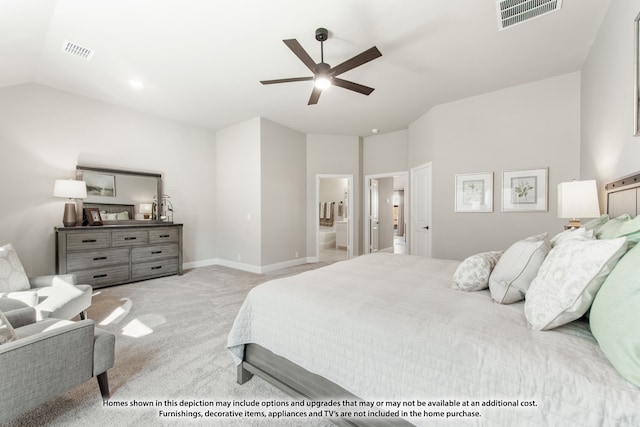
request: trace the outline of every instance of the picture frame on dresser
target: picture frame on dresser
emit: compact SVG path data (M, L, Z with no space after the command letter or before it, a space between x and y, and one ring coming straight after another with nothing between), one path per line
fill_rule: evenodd
M103 225L99 209L97 208L84 208L84 215L89 226L101 226Z

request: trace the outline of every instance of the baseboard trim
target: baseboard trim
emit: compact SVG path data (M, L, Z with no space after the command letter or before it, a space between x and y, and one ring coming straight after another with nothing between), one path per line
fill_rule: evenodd
M258 274L268 273L285 268L292 267L308 263L314 263L319 262L318 257L306 257L304 258L299 258L279 263L272 264L264 266L259 266L222 259L217 258L185 263L183 265L183 269L189 269L217 265Z

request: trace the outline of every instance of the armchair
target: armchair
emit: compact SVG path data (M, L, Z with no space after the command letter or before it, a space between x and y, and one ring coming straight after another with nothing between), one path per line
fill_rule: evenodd
M96 328L92 320L69 321L50 318L36 322L36 309L28 307L6 312L5 316L14 329L18 339L0 345L0 366L2 370L2 381L0 381L0 424L61 394L96 376L103 399L109 399L107 371L114 363L115 336L109 332Z

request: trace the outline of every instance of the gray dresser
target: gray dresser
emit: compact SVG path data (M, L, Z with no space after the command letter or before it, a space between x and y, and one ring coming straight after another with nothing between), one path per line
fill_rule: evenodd
M89 284L96 288L126 283L174 274L182 274L182 224L158 223L137 225L115 225L76 227L56 227L56 274L72 273L76 275L79 283Z

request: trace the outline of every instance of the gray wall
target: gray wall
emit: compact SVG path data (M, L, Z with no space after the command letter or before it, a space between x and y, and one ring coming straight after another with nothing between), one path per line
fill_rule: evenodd
M393 192L394 190L393 185L394 177L387 177L385 178L378 178L378 198L379 232L378 248L381 249L393 248Z
M187 125L126 109L36 84L24 84L0 89L0 145L2 149L0 160L0 198L2 205L0 228L0 244L13 243L28 275L51 274L55 271L55 253L54 226L61 226L65 200L52 197L55 179L75 177L75 166L79 164L162 173L165 185L164 192L170 195L175 209L174 221L184 223L184 258L187 263L215 257L215 246L210 243L215 237L215 174L212 166L215 162L215 133L200 127Z
M573 73L514 87L437 106L409 126L409 167L432 161L433 165L433 256L439 258L462 259L471 254L486 250L504 249L517 239L544 232L554 234L562 230L565 220L557 219L557 184L579 177L580 127L580 73ZM549 167L548 212L506 213L501 212L502 171L537 168ZM454 185L456 173L494 172L494 213L454 213Z
M582 143L580 159L581 179L596 179L601 189L607 182L636 172L640 170L640 137L634 137L633 110L634 99L633 92L633 84L634 20L640 10L640 0L628 0L626 1L612 1L610 7L582 70L581 95L581 127ZM604 198L601 190L601 204L604 209Z
M261 175L260 173L262 224L261 248L262 254L261 265L274 267L297 259L303 262L306 257L306 136L302 133L265 119L261 119Z

